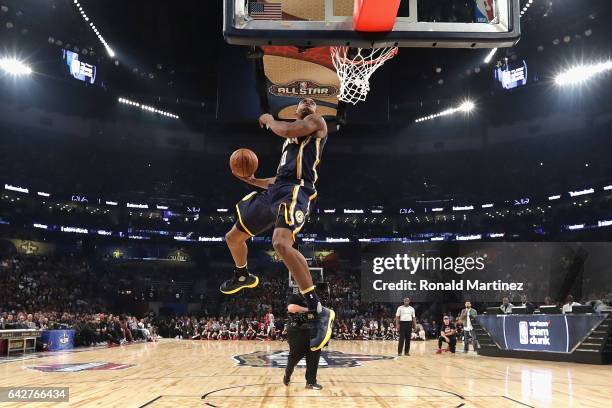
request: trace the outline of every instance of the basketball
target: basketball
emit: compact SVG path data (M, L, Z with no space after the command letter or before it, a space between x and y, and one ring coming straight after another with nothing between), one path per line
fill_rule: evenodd
M233 174L240 177L248 177L253 175L256 171L258 167L258 159L256 155L252 150L242 148L233 152L230 158L230 168Z

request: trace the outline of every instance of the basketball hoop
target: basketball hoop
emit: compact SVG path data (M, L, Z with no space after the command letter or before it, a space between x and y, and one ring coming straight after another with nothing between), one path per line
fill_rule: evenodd
M394 57L398 51L398 47L374 48L370 49L364 48L352 48L345 46L331 46L331 53L332 61L340 80L340 85L339 100L354 105L361 101L365 101L370 88L370 78L374 72L384 64L388 60Z

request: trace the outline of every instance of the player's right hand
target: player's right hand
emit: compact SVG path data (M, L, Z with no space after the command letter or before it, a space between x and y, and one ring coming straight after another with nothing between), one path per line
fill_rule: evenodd
M274 121L274 117L272 115L265 113L267 114L262 114L259 119L259 124L261 128L267 127L268 123L272 121Z

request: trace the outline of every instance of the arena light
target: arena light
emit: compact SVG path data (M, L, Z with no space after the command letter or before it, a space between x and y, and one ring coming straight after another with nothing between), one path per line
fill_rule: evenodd
M468 113L474 110L475 104L469 100L464 102L460 106L451 108L438 113L416 119L414 123L418 123L426 121L435 119L439 117L445 116L452 115L458 112Z
M4 188L7 190L13 191L21 193L29 193L29 189L17 186L14 186L9 184L5 184Z
M227 213L229 210L225 208L218 208L217 211L219 213Z
M74 0L74 4L81 16L85 22L95 34L100 42L104 47L109 57L114 58L116 54L115 53L112 48L111 48L94 23L90 21L90 17L86 13L79 1L80 0Z
M15 58L0 58L0 68L9 74L15 76L20 76L29 75L32 73L32 69L28 65L21 61Z
M468 205L470 206L453 206L453 211L469 211L474 210L474 206L472 205Z
M525 5L520 12L520 16L523 17L528 10L532 4L534 0L528 0L528 1Z
M485 204L481 205L481 208L491 208L495 205L491 203L487 203L489 204Z
M326 238L326 242L331 243L343 243L350 242L350 239L348 238L328 238L330 237Z
M131 203L127 203L126 206L128 208L143 209L147 209L150 207L146 204Z
M121 97L117 99L119 103L128 105L136 107L149 112L159 114L159 115L175 119L180 119L179 116L167 111L160 110L154 107L150 106Z
M606 62L590 65L583 65L572 68L556 76L555 80L556 84L562 86L579 84L585 82L595 76L608 71L612 70L612 60Z
M212 237L200 236L198 239L199 242L222 242L224 239L221 237Z
M465 235L467 236L458 235L456 236L456 240L459 241L463 241L478 240L482 239L482 235L480 234L475 234L471 235Z
M63 232L73 233L84 234L88 234L88 229L79 227L67 227L61 226L60 230Z
M548 199L550 201L557 200L561 198L561 195L551 195L553 196L549 196Z
M579 191L570 191L569 193L571 197L581 196L584 195L592 194L596 191L592 188L588 189L587 189Z
M605 227L612 226L612 220L605 220L601 221L598 221L598 227Z
M39 196L46 197L50 197L50 193L42 192L37 192L38 197Z
M485 58L484 61L485 64L489 64L491 61L493 57L494 57L498 50L498 48L493 48Z
M612 190L612 185L610 185L603 187L604 192L605 191L609 191Z

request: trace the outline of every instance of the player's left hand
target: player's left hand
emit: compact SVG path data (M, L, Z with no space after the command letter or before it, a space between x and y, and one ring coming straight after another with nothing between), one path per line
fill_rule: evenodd
M256 179L253 175L246 177L241 177L237 175L234 174L235 177L248 184L254 185Z
M274 117L270 114L266 113L267 114L262 114L259 119L259 123L261 128L264 128L269 122L274 121Z

